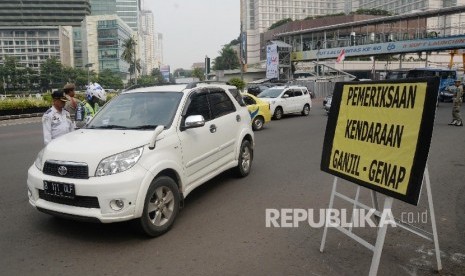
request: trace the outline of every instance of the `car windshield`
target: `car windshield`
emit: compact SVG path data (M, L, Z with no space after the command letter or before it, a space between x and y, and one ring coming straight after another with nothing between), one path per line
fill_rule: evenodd
M284 88L269 88L262 92L257 96L260 98L276 98L283 92Z
M138 93L128 93L119 95L110 101L104 108L100 110L86 128L97 129L130 129L153 130L157 125L162 125L166 128L170 127L183 94L178 92L142 92Z

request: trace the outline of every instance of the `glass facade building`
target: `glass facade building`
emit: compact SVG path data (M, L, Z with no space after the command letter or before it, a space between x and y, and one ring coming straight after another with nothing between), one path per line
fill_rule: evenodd
M132 29L116 15L102 15L100 16L89 16L83 21L82 28L82 38L83 60L83 64L93 64L92 69L97 72L97 73L107 69L120 74L123 80L127 79L129 75L128 74L129 65L120 58L123 51L122 42L133 35Z

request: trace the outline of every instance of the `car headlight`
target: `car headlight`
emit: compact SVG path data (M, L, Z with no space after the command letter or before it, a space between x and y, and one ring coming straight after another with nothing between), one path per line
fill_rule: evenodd
M38 154L34 163L37 168L41 171L42 171L43 167L43 163L42 161L44 150L43 148Z
M132 167L137 163L141 156L143 152L143 146L138 148L129 150L106 158L101 161L98 166L96 170L95 176L101 176L110 175L126 171Z

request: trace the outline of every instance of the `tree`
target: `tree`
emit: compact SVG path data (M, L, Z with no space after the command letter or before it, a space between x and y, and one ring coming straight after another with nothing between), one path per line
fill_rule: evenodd
M111 88L116 89L123 88L123 82L120 77L118 73L113 73L110 69L106 69L102 71L101 71L98 76L98 82L102 87L107 88Z
M287 19L283 19L276 22L271 25L268 29L269 30L271 30L285 24L289 22L290 22L294 21L290 18L285 18Z
M204 71L200 68L196 67L198 68L194 68L191 75L192 77L197 78L201 81L205 80L205 78Z
M229 81L229 83L232 83L230 84L236 86L239 90L243 90L245 86L245 82L239 78L231 78Z
M63 70L63 66L56 57L48 58L44 63L41 64L40 77L41 83L41 87L48 89L55 87L56 88L64 85Z
M135 77L135 72L136 70L140 72L140 59L138 62L136 59L136 50L137 44L136 40L132 37L129 37L123 41L123 51L121 55L121 57L124 61L128 63L130 67L129 66L130 79L132 78L131 75L134 74L134 79ZM139 64L136 63L139 62Z
M237 54L234 50L230 45L225 45L220 52L219 51L220 56L215 58L213 62L213 70L229 70L236 69L240 67L240 63Z
M150 75L154 78L155 84L156 85L163 84L165 81L163 76L158 68L153 68Z

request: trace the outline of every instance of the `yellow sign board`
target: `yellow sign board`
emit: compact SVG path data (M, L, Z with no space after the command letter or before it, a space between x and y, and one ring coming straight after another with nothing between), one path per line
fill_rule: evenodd
M439 83L437 78L397 81L369 82L354 82L338 83L335 88L326 130L321 166L322 170L374 190L412 204L417 204L421 188L423 173L426 164L432 133Z

